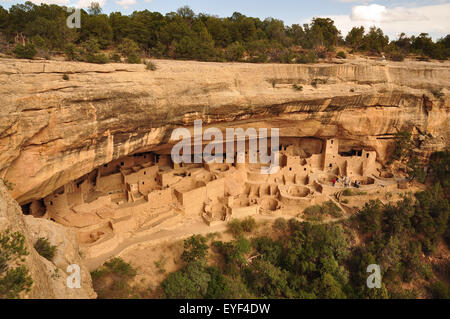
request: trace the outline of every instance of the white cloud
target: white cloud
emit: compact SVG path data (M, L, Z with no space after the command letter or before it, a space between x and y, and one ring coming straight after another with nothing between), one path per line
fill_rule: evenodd
M136 4L136 0L118 0L120 1L116 1L116 4L126 9L127 8L131 5L132 5Z
M381 28L392 39L396 38L402 31L409 35L417 35L423 32L429 33L435 37L440 37L444 36L450 32L450 20L448 14L450 11L450 3L434 5L408 8L402 7L396 7L390 8L376 4L354 6L350 15L337 15L327 16L335 21L336 25L344 37L352 27L362 25L368 28L374 25Z
M386 12L387 11L385 6L378 5L376 4L371 4L373 5L360 6L356 6L352 8L352 12L349 18L353 21L358 21L372 23L379 23L383 18L383 16Z
M356 21L367 22L374 24L379 23L385 23L407 21L426 21L428 18L416 9L412 9L401 7L399 7L388 9L385 6L374 4L371 5L361 6L356 6L352 8L352 13L350 17L352 21Z

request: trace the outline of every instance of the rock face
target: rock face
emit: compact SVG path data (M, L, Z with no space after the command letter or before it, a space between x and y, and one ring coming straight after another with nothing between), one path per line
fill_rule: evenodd
M144 65L109 64L105 65L49 61L28 61L1 59L0 65L0 177L15 184L11 194L20 204L44 197L59 187L90 172L97 167L128 154L166 148L173 129L180 126L190 127L195 119L203 119L204 126L227 127L280 127L280 136L333 137L376 151L381 162L387 158L394 133L403 130L411 131L420 138L419 154L425 155L450 145L449 112L450 63L427 63L423 62L385 63L364 60L338 64L296 65L269 64L211 63L156 60L157 71L146 70ZM294 83L304 88L300 91L293 88ZM69 80L63 80L63 74L68 74Z
M93 291L91 279L89 272L82 262L78 250L78 245L73 232L68 228L49 221L44 219L34 218L31 216L24 216L20 207L17 203L8 193L3 183L0 183L0 232L10 229L13 233L17 231L24 235L26 240L26 246L29 254L24 261L30 272L33 282L31 291L21 296L25 298L95 298L97 294ZM51 244L57 246L57 250L52 262L39 255L34 248L34 244L39 237L43 237L47 238ZM80 266L81 274L81 288L69 288L67 285L67 265L76 264Z

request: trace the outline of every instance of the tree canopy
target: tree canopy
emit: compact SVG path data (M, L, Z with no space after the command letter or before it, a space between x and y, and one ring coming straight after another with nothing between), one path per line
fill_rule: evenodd
M313 57L325 58L328 52L334 52L336 46L347 45L354 51L363 51L375 54L383 52L402 54L414 53L428 58L447 59L450 51L450 35L435 42L425 33L408 38L402 33L397 40L390 41L380 28L373 27L366 33L365 27L353 28L344 39L331 18L314 18L310 24L286 26L282 20L269 17L263 20L246 16L236 11L231 17L220 18L216 16L202 13L197 14L190 8L186 6L165 15L147 10L135 11L129 15L124 15L120 12L113 12L108 15L103 13L102 9L97 2L93 2L87 10L81 10L81 29L71 29L65 24L69 14L64 6L43 4L37 5L29 1L22 4L12 5L8 11L0 6L0 51L11 52L19 43L23 48L28 42L36 47L38 55L48 56L53 52L67 51L67 47L81 48L86 41L96 40L100 50L117 51L123 41L133 41L138 49L136 54L123 58L130 63L138 63L140 55L178 59L191 59L203 61L238 61L257 62L310 63L317 60ZM109 57L87 56L81 52L76 58L84 61L101 63ZM24 54L24 49L19 47L16 56L28 58L33 55L33 51L29 46Z

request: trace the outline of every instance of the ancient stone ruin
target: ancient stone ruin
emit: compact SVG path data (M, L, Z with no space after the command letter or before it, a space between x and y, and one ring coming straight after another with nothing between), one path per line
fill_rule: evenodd
M181 240L191 235L225 231L229 220L253 215L260 222L278 217L303 219L306 207L333 201L348 218L370 199L382 199L390 191L396 196L410 190L403 171L387 168L397 132L410 132L414 142L414 154L424 161L434 152L446 149L450 140L448 91L450 81L449 62L378 62L364 59L311 65L215 63L157 60L157 70L149 72L144 65L111 63L103 65L63 61L1 59L0 76L2 83L0 117L0 178L14 185L10 190L0 184L0 217L3 226L20 231L33 240L45 235L58 247L57 266L63 273L69 264L76 263L84 268L83 292L65 288L65 277L55 280L48 271L52 266L35 253L30 268L36 281L32 296L47 297L77 295L84 298L93 295L89 273L110 258L141 244ZM175 164L171 158L171 134L176 127L192 130L195 120L202 120L204 128L215 127L223 132L227 128L279 128L280 170L271 175L261 174L263 164L246 162ZM339 195L348 189L363 192L368 196L347 196L344 201ZM63 74L70 74L70 80L63 80ZM301 91L294 89L297 84L303 87ZM443 96L433 94L441 89Z
M87 248L95 257L97 251L103 254L118 245L117 237L130 232L135 233L144 232L164 221L177 216L192 217L201 216L207 225L216 225L234 218L241 218L258 214L281 215L297 215L300 209L325 201L339 190L358 185L364 191L376 190L380 187L397 188L396 179L383 177L382 166L377 160L376 152L364 149L340 148L339 139L295 138L284 138L279 146L280 168L276 174L261 174L261 163L249 164L247 150L245 163L210 163L174 164L170 155L151 152L129 155L100 166L88 174L59 188L41 200L35 200L22 206L25 212L39 218L49 219L65 226L77 228L79 243Z

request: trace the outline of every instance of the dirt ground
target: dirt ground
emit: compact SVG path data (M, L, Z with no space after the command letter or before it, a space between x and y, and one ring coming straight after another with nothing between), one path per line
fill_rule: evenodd
M167 275L168 273L173 272L179 269L181 265L181 261L180 257L183 251L183 240L177 240L172 242L168 241L156 244L148 243L141 243L121 253L119 256L132 265L137 270L137 274L133 281L130 284L134 286L147 287L151 292L156 292L157 288Z

